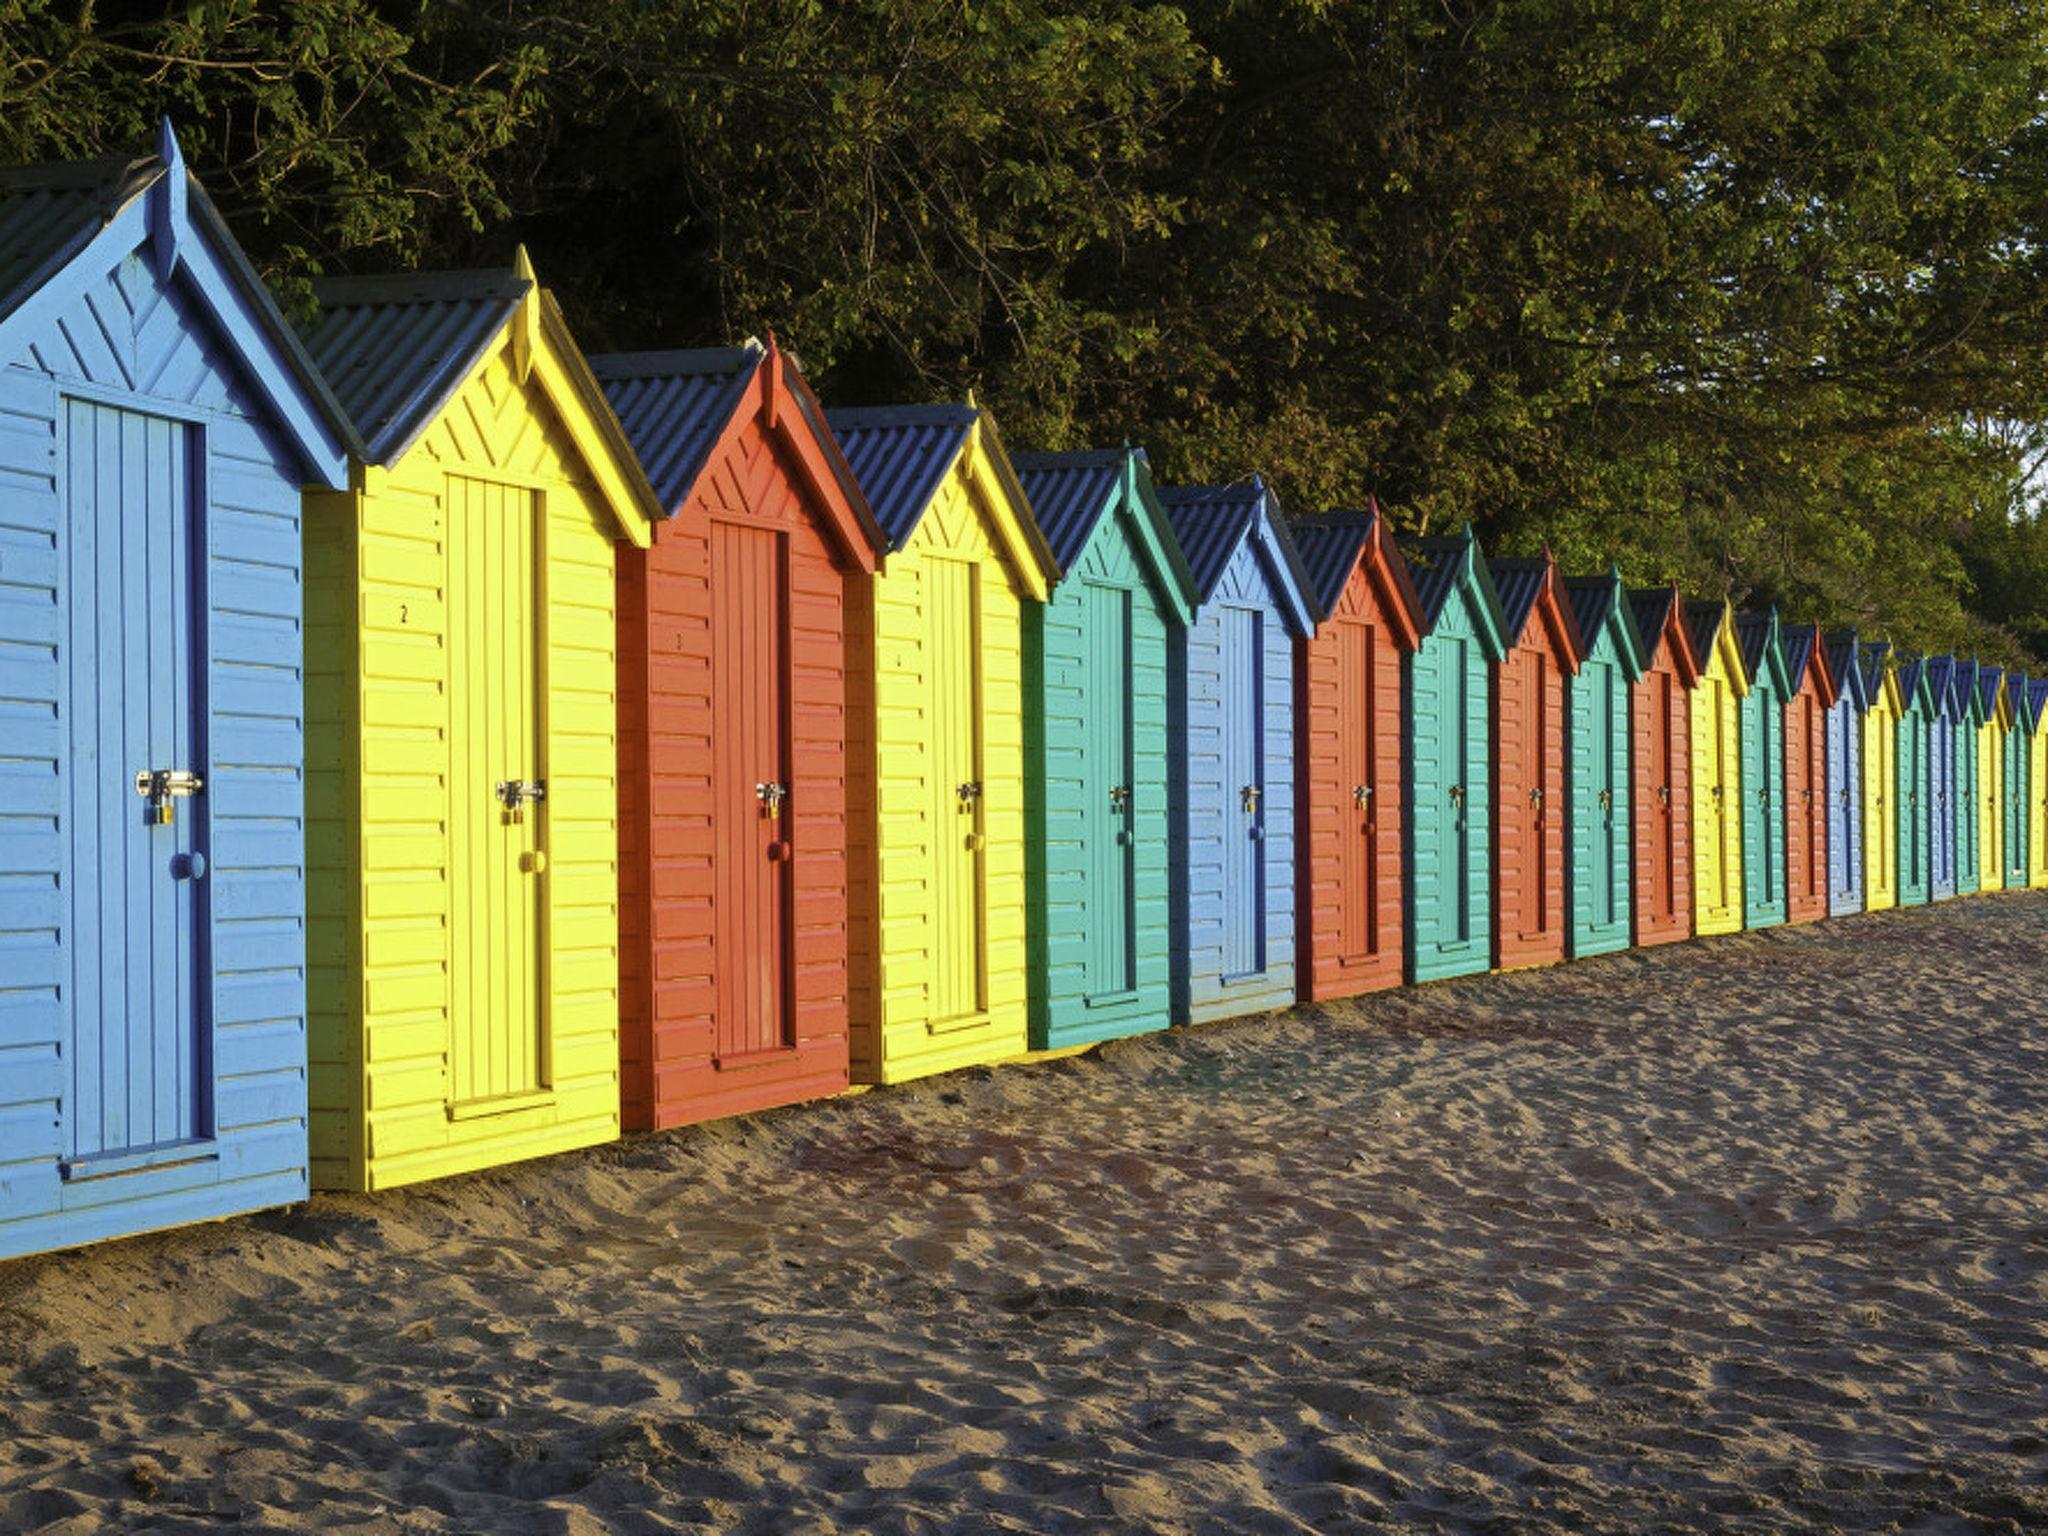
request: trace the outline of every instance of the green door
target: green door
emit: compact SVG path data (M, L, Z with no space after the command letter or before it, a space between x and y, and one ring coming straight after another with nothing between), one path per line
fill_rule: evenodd
M1084 588L1084 650L1089 694L1082 771L1089 888L1087 894L1086 994L1090 1002L1134 990L1136 985L1132 734L1132 594L1127 588L1092 582Z

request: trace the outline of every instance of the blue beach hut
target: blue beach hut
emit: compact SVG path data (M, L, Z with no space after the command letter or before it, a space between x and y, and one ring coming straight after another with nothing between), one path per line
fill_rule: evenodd
M1928 864L1930 901L1954 898L1958 889L1958 720L1965 707L1960 694L1959 664L1954 656L1929 656L1923 660L1923 678L1928 710Z
M1954 775L1953 820L1955 843L1955 895L1978 894L1982 885L1982 841L1980 739L1985 718L1980 690L1980 667L1974 659L1954 658L1952 676L1955 694L1953 771Z
M1294 643L1315 627L1306 578L1271 493L1256 476L1230 485L1160 488L1159 495L1192 578L1196 602L1190 624L1169 633L1169 757L1175 825L1170 845L1174 933L1173 1001L1175 1022L1204 1021L1293 1006L1295 999Z
M1863 799L1861 753L1862 718L1870 704L1857 635L1852 631L1827 638L1826 652L1829 669L1836 682L1836 698L1826 717L1826 747L1828 807L1829 914L1835 917L1864 910Z
M346 485L350 429L166 129L152 155L0 171L0 733L7 740L0 766L0 1258L298 1201L308 1193L301 490Z

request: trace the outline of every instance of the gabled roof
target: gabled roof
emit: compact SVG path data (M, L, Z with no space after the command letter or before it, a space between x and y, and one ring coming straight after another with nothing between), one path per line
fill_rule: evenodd
M1902 708L1911 708L1917 703L1924 704L1930 711L1935 707L1934 694L1931 684L1929 658L1922 655L1899 653L1897 658L1896 675L1901 697Z
M1708 669L1716 652L1721 656L1732 685L1738 697L1746 697L1750 684L1750 678L1736 633L1732 604L1726 598L1716 601L1695 601L1686 604L1686 624L1702 674Z
M786 451L794 475L812 491L814 505L847 563L872 573L886 542L853 473L798 367L772 340L767 348L751 339L740 347L604 355L588 360L669 518L680 513L723 446L749 422L759 418Z
M1183 627L1191 621L1195 595L1194 581L1152 479L1143 448L1126 447L1107 450L1015 454L1011 462L1061 572L1073 569L1102 520L1124 505L1131 508L1136 545L1161 594Z
M1931 701L1935 710L1953 718L1959 713L1960 699L1958 690L1960 679L1960 664L1953 655L1931 655L1925 658L1927 680Z
M1288 616L1297 635L1311 634L1317 620L1307 589L1307 578L1275 499L1258 475L1226 485L1160 487L1158 493L1194 581L1198 605L1210 600L1240 546L1251 543L1277 606Z
M1816 693L1823 708L1831 708L1836 698L1836 683L1829 665L1824 641L1817 623L1781 628L1780 632L1791 693L1796 694L1805 684L1805 678L1810 674L1814 680Z
M2048 726L2048 678L2030 680L2027 684L2031 728L2038 733Z
M1981 723L1984 717L1982 699L1978 689L1978 676L1981 665L1973 658L1956 657L1954 661L1952 676L1954 714L1958 721Z
M1540 618L1548 630L1553 646L1564 654L1568 671L1576 672L1585 647L1550 554L1538 559L1495 557L1485 561L1506 623L1510 646L1518 644L1533 619Z
M642 549L651 541L651 525L665 514L630 443L550 293L539 285L523 246L510 269L341 278L315 284L320 313L309 330L308 343L354 423L366 463L386 468L396 465L449 405L479 367L509 347L521 381L536 380L612 513L621 535Z
M345 488L353 435L346 416L198 179L190 173L167 119L153 155L0 169L0 366L14 356L24 335L71 304L131 253L145 251L160 282L182 273L199 303L241 360L249 383L270 408L282 433L298 454L306 482Z
M824 412L891 551L904 549L952 469L966 460L978 494L987 500L1007 560L1032 596L1042 602L1062 570L1036 521L1030 502L1001 443L990 414L970 399L967 403L830 409Z
M1470 524L1457 536L1419 539L1402 545L1422 604L1426 624L1425 633L1431 633L1454 594L1464 593L1473 606L1487 661L1497 662L1505 656L1511 642L1507 621Z
M1894 648L1889 641L1862 642L1858 649L1865 693L1873 705L1881 693L1889 693L1894 710L1901 706L1895 669L1892 665Z
M2001 669L1987 665L1979 665L1976 684L1984 719L1994 718L2006 703L2004 683L2006 677Z
M1320 624L1334 613L1354 572L1363 564L1391 621L1397 644L1412 652L1425 629L1421 606L1406 560L1386 528L1375 501L1364 511L1341 510L1290 518L1292 538L1305 575L1308 594Z
M1645 670L1655 665L1660 649L1668 643L1674 647L1674 664L1684 686L1691 687L1698 681L1699 663L1685 619L1685 604L1678 585L1674 582L1662 587L1632 590L1629 595L1629 603L1638 635L1643 644L1643 661Z
M1637 627L1631 602L1617 567L1611 567L1605 575L1565 579L1563 585L1586 655L1590 653L1603 629L1612 631L1625 677L1632 682L1641 676L1646 666L1646 648Z
M1735 619L1736 634L1745 670L1753 683L1767 673L1776 684L1782 696L1789 697L1794 690L1791 673L1781 636L1777 610L1774 606L1765 613L1739 612Z

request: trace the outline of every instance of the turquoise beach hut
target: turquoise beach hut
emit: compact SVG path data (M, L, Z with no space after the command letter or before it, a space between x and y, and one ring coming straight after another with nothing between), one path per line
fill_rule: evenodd
M1955 793L1953 799L1955 842L1955 895L1977 894L1982 888L1982 818L1981 807L1980 742L1985 716L1980 685L1980 667L1974 659L1954 658L1952 680L1955 692L1953 759Z
M1932 802L1934 783L1932 761L1935 709L1927 658L1915 656L1903 659L1897 671L1901 700L1896 746L1898 767L1896 799L1898 866L1898 901L1901 906L1927 904L1932 894L1933 813Z
M2002 814L2005 889L2020 890L2028 889L2030 872L2029 805L2032 792L2030 761L2035 724L2032 690L2025 675L2008 671L2006 681L2013 726L2003 734Z
M1563 585L1584 647L1578 672L1569 679L1567 769L1569 954L1575 958L1629 948L1633 917L1631 769L1631 688L1644 673L1644 647L1617 567L1603 576L1567 579Z
M1738 642L1751 686L1738 704L1738 729L1741 759L1744 927L1759 928L1781 925L1787 920L1785 788L1785 705L1795 688L1787 664L1776 607L1765 613L1738 613L1735 622Z

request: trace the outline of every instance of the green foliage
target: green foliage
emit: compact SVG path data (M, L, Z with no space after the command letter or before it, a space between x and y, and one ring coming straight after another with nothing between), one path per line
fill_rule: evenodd
M2048 535L2029 506L2026 432L1983 424L2047 422L2048 8L1945 0L1697 0L1639 7L1606 0L1189 0L1180 7L1101 0L457 0L413 7L365 0L206 0L116 21L88 6L0 0L0 152L12 157L133 151L166 109L257 254L276 274L501 260L523 238L593 347L704 344L773 326L835 399L932 398L979 390L1020 446L1145 441L1164 479L1267 473L1293 506L1380 501L1403 526L1440 530L1469 518L1504 552L1552 545L1577 570L1618 558L1633 582L1661 578L1924 645L2048 657Z

